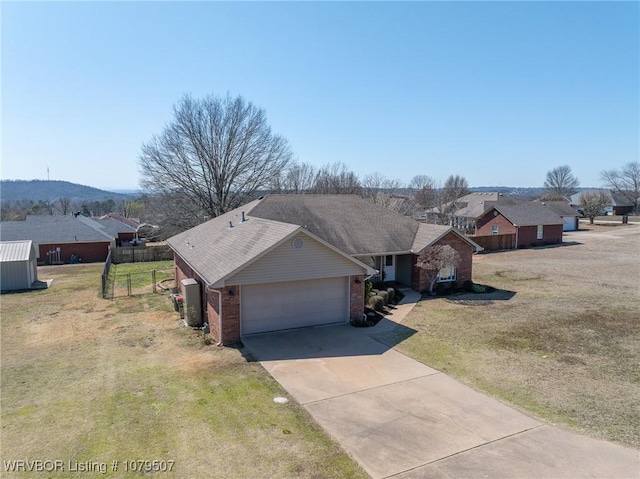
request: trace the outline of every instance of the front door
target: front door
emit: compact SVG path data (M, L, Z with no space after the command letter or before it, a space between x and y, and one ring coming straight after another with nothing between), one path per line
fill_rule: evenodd
M383 257L384 279L386 281L395 281L396 277L395 266L395 255L387 255Z

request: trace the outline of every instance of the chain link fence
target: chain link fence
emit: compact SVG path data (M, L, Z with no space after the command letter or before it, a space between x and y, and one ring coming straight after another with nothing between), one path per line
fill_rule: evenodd
M103 298L108 299L113 299L119 297L134 296L165 291L171 290L174 286L174 271L172 268L162 269L151 269L144 271L127 272L126 269L119 272L117 265L112 264L105 282L103 279Z

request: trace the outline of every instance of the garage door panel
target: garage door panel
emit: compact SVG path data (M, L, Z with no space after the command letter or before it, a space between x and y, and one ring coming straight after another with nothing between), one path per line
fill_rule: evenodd
M274 283L255 285L243 286L241 292L241 308L242 334L249 334L340 322L346 322L348 318L348 282L346 277L315 280Z

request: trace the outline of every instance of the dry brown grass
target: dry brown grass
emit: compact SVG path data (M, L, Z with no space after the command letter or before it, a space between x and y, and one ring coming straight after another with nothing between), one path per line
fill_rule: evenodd
M566 235L564 246L478 255L474 259L474 281L516 293L510 300L481 301L481 295L422 300L403 323L418 331L397 348L426 363L549 421L565 424L599 437L636 447L640 446L640 226L581 225L585 230Z
M257 363L247 362L239 350L205 345L201 334L181 325L167 296L150 294L111 301L98 298L101 264L38 268L40 279L55 279L49 290L1 296L1 368L2 460L58 460L107 462L110 472L39 474L45 477L136 477L141 474L126 474L122 465L115 474L110 468L113 460L175 460L173 473L161 473L162 477L190 478L323 477L367 477L336 443L330 440L295 401L285 405L274 404L273 397L288 395ZM8 474L3 463L1 477L34 477L34 473Z

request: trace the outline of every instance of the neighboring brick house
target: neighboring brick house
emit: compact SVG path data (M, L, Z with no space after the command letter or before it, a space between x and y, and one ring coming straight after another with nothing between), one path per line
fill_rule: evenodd
M564 219L546 205L538 202L530 202L517 205L507 205L495 206L486 211L476 222L476 229L474 240L488 250L509 249L562 243Z
M405 284L419 290L428 289L428 279L414 271L418 255L426 248L435 244L450 244L459 252L462 263L441 281L461 283L471 278L471 254L481 248L453 228L420 223L353 195L268 195L171 238L166 242L175 252L176 282L191 278L199 283L204 316L217 340L224 344L239 341L243 335L299 327L344 322L362 317L364 306L364 285L367 277L375 277Z
M5 221L0 224L0 238L5 241L31 240L36 247L37 258L38 264L58 264L80 262L101 262L106 260L109 248L115 246L121 235L127 236L135 233L135 229L114 219L96 220L78 215L30 215L23 221Z
M522 203L524 201L516 197L509 196L498 192L472 192L453 201L437 207L425 211L421 218L430 223L438 223L441 219L442 214L447 217L450 224L465 232L472 232L475 228L476 220L488 209L495 205L513 205Z

